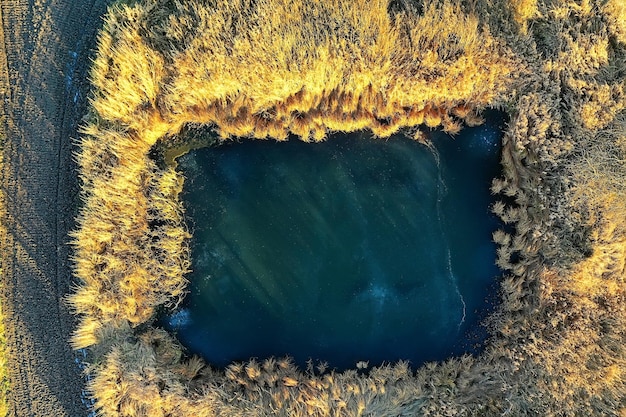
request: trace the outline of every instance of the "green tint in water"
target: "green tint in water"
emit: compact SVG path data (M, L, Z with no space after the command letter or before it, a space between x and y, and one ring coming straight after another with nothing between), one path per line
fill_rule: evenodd
M368 134L338 135L321 144L308 144L295 140L283 144L270 141L247 141L189 153L179 159L179 166L187 177L183 198L194 230L190 293L182 309L165 318L169 328L176 330L182 343L217 366L231 361L289 355L302 365L308 358L327 361L336 368L353 367L358 360L370 360L370 364L406 359L415 364L469 351L483 336L478 323L489 307L485 299L498 272L494 265L495 249L490 237L497 224L489 212L489 181L498 173L500 126L469 129L455 140L443 135L433 135L434 150L398 135L388 140L370 139Z

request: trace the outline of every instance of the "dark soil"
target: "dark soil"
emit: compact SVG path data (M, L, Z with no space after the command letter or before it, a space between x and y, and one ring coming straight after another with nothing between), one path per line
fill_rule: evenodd
M72 154L78 126L86 107L88 88L86 73L96 31L101 25L101 17L106 10L107 0L0 0L0 132L4 137L4 163L1 170L0 183L6 199L0 238L2 275L1 300L5 312L10 386L10 416L84 416L89 412L80 399L85 383L69 343L75 320L64 301L72 286L68 233L74 226L73 219L76 212L78 187Z

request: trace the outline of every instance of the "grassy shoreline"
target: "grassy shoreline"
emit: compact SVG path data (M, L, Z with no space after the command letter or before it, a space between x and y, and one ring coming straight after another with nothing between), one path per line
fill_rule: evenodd
M10 389L7 365L7 355L5 333L5 322L6 318L3 311L2 303L0 300L0 417L8 416L9 406L8 402ZM4 156L4 146L5 138L4 133L0 133L0 169L2 168ZM0 189L0 214L4 217L6 210L5 196L4 192ZM0 239L3 239L6 232L5 225L0 222ZM0 276L3 276L3 269L0 267Z
M90 114L78 156L84 204L74 236L76 274L84 283L69 300L82 321L73 338L75 348L90 347L95 359L91 389L102 415L469 415L584 414L623 415L626 411L626 324L625 297L626 227L621 223L626 213L626 93L626 10L616 1L540 1L498 0L467 3L441 1L406 3L332 1L303 3L282 0L217 2L213 6L150 0L110 10L101 34L91 76L94 87ZM160 166L149 156L155 144L173 139L186 126L210 125L222 140L237 137L285 139L290 132L306 140L322 140L330 132L368 129L382 138L399 131L414 132L417 125L442 126L448 133L480 122L480 112L487 107L504 108L511 118L503 139L503 177L494 180L492 190L504 198L492 208L516 233L496 232L499 266L509 272L501 283L502 303L490 320L492 337L484 353L427 365L413 373L405 363L376 367L365 375L296 369L287 359L271 359L231 365L224 371L215 370L196 358L185 358L176 339L151 325L156 307L176 304L184 294L189 263L188 235L179 198L183 179L172 167Z
M4 323L5 318L0 305L0 354L0 416L4 416L8 415L9 409L8 401L10 389L6 358L6 345Z

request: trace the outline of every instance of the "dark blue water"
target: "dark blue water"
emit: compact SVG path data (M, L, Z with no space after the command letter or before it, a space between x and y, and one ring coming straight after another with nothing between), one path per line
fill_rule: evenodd
M218 367L233 361L290 355L302 366L307 359L322 360L339 369L354 367L357 361L369 360L371 365L406 359L416 366L425 361L439 360L466 352L476 352L487 334L479 324L494 303L499 270L494 266L496 248L490 236L499 224L489 210L492 199L488 190L492 178L498 175L502 120L494 116L487 125L466 130L455 139L440 133L431 133L432 149L399 135L386 140L372 139L368 133L335 136L321 144L248 140L189 153L179 159L179 167L187 178L183 198L193 231L190 293L181 309L161 319L187 348Z

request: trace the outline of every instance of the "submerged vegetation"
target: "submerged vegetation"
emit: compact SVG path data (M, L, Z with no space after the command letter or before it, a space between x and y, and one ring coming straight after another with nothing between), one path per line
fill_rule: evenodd
M93 359L90 389L103 416L332 415L624 415L626 411L626 284L626 180L626 12L622 0L581 0L361 1L233 0L198 1L145 0L109 10L92 69L93 96L78 155L83 202L74 238L76 275L84 282L68 300L82 320L72 341L76 348L90 347ZM492 191L503 198L492 208L512 229L495 233L499 266L509 272L501 281L502 303L489 321L492 337L483 354L427 364L414 372L404 363L338 373L314 365L299 371L287 358L233 364L221 372L195 358L187 358L172 335L152 326L157 307L177 305L184 293L189 262L188 237L179 196L184 179L170 166L163 166L150 157L156 144L171 141L188 126L211 126L222 141L235 137L286 139L289 132L306 141L322 140L331 132L370 129L376 137L387 137L401 129L421 140L417 126L438 127L454 135L464 125L480 124L483 108L503 108L511 118L503 139L503 177L493 180Z

